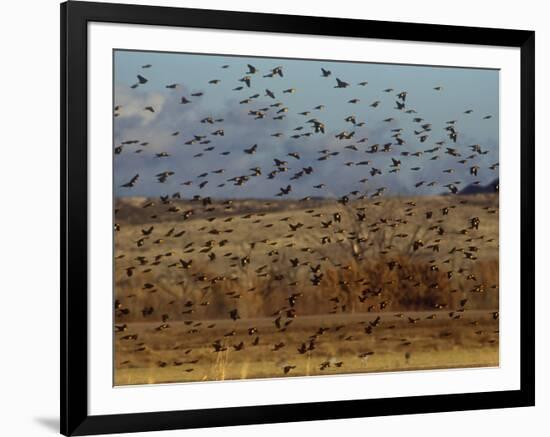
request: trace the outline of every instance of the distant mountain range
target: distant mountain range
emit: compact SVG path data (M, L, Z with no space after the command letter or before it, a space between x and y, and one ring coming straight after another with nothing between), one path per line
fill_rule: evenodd
M460 194L469 195L473 194L490 193L494 193L498 191L499 179L497 178L490 183L484 186L471 184L467 186L458 193Z

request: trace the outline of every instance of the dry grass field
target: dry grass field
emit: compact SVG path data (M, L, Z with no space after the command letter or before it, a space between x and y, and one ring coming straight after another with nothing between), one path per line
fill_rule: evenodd
M115 385L425 369L492 366L499 365L498 300L498 194L355 200L344 203L333 200L283 200L187 201L172 199L120 198L115 205Z

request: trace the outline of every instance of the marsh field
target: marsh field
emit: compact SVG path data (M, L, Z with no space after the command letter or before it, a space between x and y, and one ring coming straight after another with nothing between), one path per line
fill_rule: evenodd
M118 197L115 207L115 330L115 385L122 385L411 370L499 366L499 336L498 193L492 194L376 198L343 202L335 199L277 200L185 200L166 198Z

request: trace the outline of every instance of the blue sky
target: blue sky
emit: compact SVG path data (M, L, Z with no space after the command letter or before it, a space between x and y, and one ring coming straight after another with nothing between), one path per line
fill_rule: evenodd
M370 194L385 186L388 194L433 194L445 192L444 184L460 182L459 189L476 180L485 185L498 177L498 171L488 167L498 162L498 138L499 73L495 70L262 58L149 52L114 51L114 103L121 106L114 120L114 146L134 140L140 143L124 145L120 154L115 155L115 194L119 196L134 195L155 196L180 192L184 198L197 194L219 198L238 197L271 197L289 184L293 187L288 197L300 198L309 195L328 197L343 195L355 190ZM314 133L307 137L291 138L295 134L312 132L310 118L316 118L326 124L326 134ZM457 142L453 143L444 129L450 120L456 120ZM248 71L247 63L254 65L259 71L251 75L251 88L239 81ZM272 180L266 176L275 169L273 158L286 161L285 170L277 173ZM391 143L390 152L365 153L374 144ZM404 110L396 109L397 93L407 91ZM282 66L284 77L262 77L276 66ZM248 111L268 108L264 118L255 120ZM291 177L309 165L315 170L311 173L295 180ZM247 183L237 186L227 180L239 176L249 176ZM194 135L202 136L209 143L185 145ZM133 188L120 187L135 174L141 175ZM405 144L397 146L392 129L400 129ZM165 171L175 172L163 183L159 183L155 175ZM352 138L340 140L334 136L341 131L356 132ZM339 154L318 162L321 149ZM392 158L402 161L399 173L391 173ZM456 148L461 157L444 154L446 146ZM485 154L476 154L468 146L479 143ZM346 88L335 88L337 77L351 85ZM440 141L446 141L441 150L425 153ZM257 152L251 156L242 151L257 143ZM140 73L148 82L132 89ZM224 121L212 124L200 122L208 116ZM260 167L263 175L251 177L250 168ZM432 124L430 131L415 135L425 123ZM355 116L358 126L344 120L349 115ZM473 165L480 168L477 176L471 175L469 170ZM322 77L321 67L332 72L329 77ZM182 95L192 101L188 104L179 104ZM370 172L373 167L383 172L372 177ZM266 88L275 93L275 100L266 95ZM238 103L257 94L249 104ZM299 153L300 160L293 158L287 153ZM225 136L211 134L222 128ZM474 154L465 164L457 162ZM281 121L272 118L282 114L286 116ZM316 105L325 105L323 110L313 110ZM280 108L288 108L287 112L275 114ZM218 84L208 84L211 79L221 80ZM420 142L421 135L429 135L425 142ZM371 161L368 165L355 165L366 160ZM174 90L165 87L171 84L178 84ZM190 95L198 92L204 93L199 98ZM381 101L376 108L369 106L376 101ZM415 187L419 181L427 181L423 186ZM295 93L282 93L294 87ZM413 118L423 118L421 123L414 122ZM417 157L411 155L416 152L425 152ZM305 111L312 112L306 116L298 114ZM154 113L144 109L149 106L154 109ZM156 157L165 152L169 157ZM279 108L269 106L281 102ZM437 182L430 188L426 183ZM281 132L281 137L270 136ZM454 173L443 173L450 168Z

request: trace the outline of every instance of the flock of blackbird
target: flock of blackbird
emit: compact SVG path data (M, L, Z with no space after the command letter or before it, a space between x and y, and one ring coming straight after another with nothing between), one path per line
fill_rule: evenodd
M142 187L179 185L180 190L166 192L158 198L149 198L139 207L152 212L148 225L140 229L130 243L145 254L156 248L158 256L139 255L130 259L116 247L115 266L129 278L147 274L145 284L136 293L161 293L154 280L154 271L162 267L178 270L185 276L201 263L224 263L225 269L212 277L195 272L191 275L198 288L205 290L219 282L227 281L235 271L265 276L268 269L255 261L255 253L266 253L277 263L277 255L289 246L303 255L289 257L287 270L307 269L308 287L322 286L326 263L346 269L340 260L321 255L311 246L299 246L297 237L313 229L322 231L318 244L326 247L354 240L354 247L369 244L369 239L346 227L343 210L352 211L352 219L364 226L370 236L386 226L396 228L405 224L411 215L421 215L433 234L429 242L418 238L410 240L410 253L426 252L437 256L446 237L445 221L452 211L469 202L464 195L452 200L465 186L465 181L453 178L455 173L470 175L466 185L482 185L479 176L498 181L498 157L488 165L485 156L498 153L478 144L464 144L459 122L466 117L492 118L491 114L478 114L474 108L460 108L455 117L436 127L413 108L414 91L388 88L377 90L380 99L368 101L362 96L369 85L367 81L354 83L326 68L319 67L318 73L330 88L338 89L358 89L354 98L344 97L333 105L349 109L342 117L338 127L327 124L323 116L331 102L307 108L297 108L291 100L300 90L287 83L285 65L275 65L263 71L251 64L220 65L213 79L205 78L200 91L182 93L183 85L176 83L163 84L168 94L185 112L196 108L198 120L195 131L180 131L177 126L165 135L178 139L180 149L160 150L148 141L133 138L121 140L114 148L115 165L133 154L142 154L148 162L165 164L165 170L152 174L138 167L132 177L117 184L117 193L130 197ZM221 82L230 82L237 99L230 110L245 115L248 123L261 123L267 120L296 123L290 129L270 131L241 146L225 147L221 140L226 134L223 114L207 114L200 103L207 93L214 93ZM449 198L449 205L439 211L423 210L413 201L407 202L407 215L371 221L368 208L377 208L391 192L391 187L376 184L382 175L400 178L403 173L414 178L414 192L422 196L422 189L440 187L440 193ZM287 232L281 235L269 234L270 225L260 220L266 213L240 215L233 209L237 200L219 195L225 188L244 189L265 185L264 204L269 208L291 197L296 202L302 202L309 221L298 220L290 213L283 218ZM295 305L304 296L300 283L280 276L281 293L285 293L285 304L272 312L272 327L275 332L285 333L299 315ZM247 220L247 226L265 227L265 240L242 242L251 246L247 256L224 252L233 235L225 228L234 220ZM132 330L125 296L118 295L115 304L115 334L119 341L134 342L136 354L147 347ZM386 310L383 289L370 289L367 277L357 284L339 284L355 291L358 302L367 303L365 311L377 313ZM246 328L249 340L232 344L230 335L212 339L207 343L214 355L230 350L239 352L258 345L261 338L255 325ZM371 127L368 120L354 115L354 107L387 113L381 124L386 141L373 144L365 134ZM171 317L162 309L146 305L138 316L145 321L156 321L155 331L170 336ZM353 182L363 187L331 197L331 183L341 182L350 167L363 169L361 179ZM302 340L295 352L297 356L313 352L329 328L320 327ZM136 75L136 82L128 85L131 90L145 89L152 84L149 73L155 66L146 63ZM497 214L497 209L487 208L463 223L465 233L478 230L484 214ZM452 250L471 263L476 263L478 247L470 238L470 243ZM184 299L182 317L191 320L194 313L210 302ZM195 161L209 158L217 167L195 175ZM198 216L210 222L190 235L185 225ZM324 166L329 166L333 176L323 182L310 180ZM179 226L162 232L154 221L168 217ZM378 317L364 324L365 335L371 335L381 323ZM237 321L241 315L237 304L226 309L226 318ZM251 163L247 171L235 173L231 165L233 161ZM460 308L449 313L449 319L460 318L468 299L462 299ZM321 213L314 208L319 199L332 208L331 213ZM115 234L125 223L118 219L122 206L115 208ZM321 371L330 366L342 367L342 362L324 361L318 364ZM345 312L346 308L336 298L331 304L334 312ZM254 159L260 152L271 156L260 167ZM124 116L125 106L115 102L114 117ZM290 361L281 368L282 375L291 373L296 367ZM298 186L303 193L305 186L310 194L298 199L292 197ZM387 260L387 270L400 270L399 261ZM182 362L158 361L158 367L179 366ZM444 88L435 83L427 92L444 93ZM270 346L273 354L285 347L284 341ZM147 105L141 110L153 114L163 109ZM319 150L314 146L319 139L332 146ZM483 292L485 284L475 284L471 292ZM353 251L358 264L362 261L362 251ZM469 273L448 270L448 277ZM273 146L273 141L285 141L285 148ZM374 351L362 351L358 357L367 358ZM227 292L238 303L239 292ZM438 160L453 164L439 168ZM216 188L212 195L204 195L211 186ZM414 324L420 319L408 316L409 323ZM368 298L377 297L375 305ZM415 278L402 278L413 283ZM491 316L498 319L498 311Z

